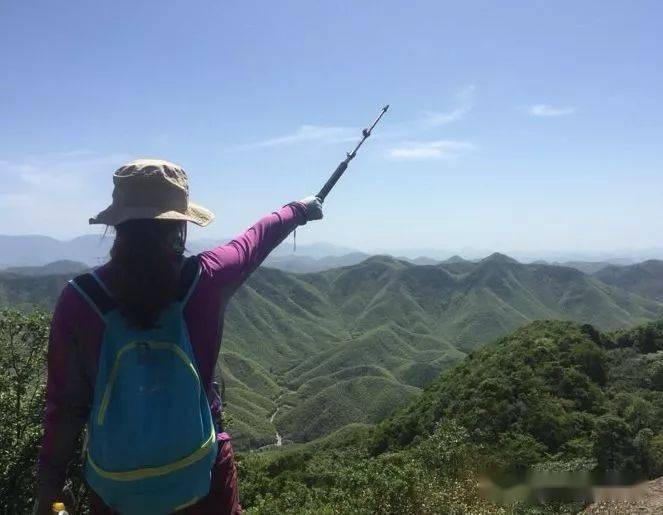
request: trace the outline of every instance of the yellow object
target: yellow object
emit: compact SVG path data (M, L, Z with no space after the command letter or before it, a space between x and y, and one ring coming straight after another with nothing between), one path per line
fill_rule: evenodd
M52 510L54 513L58 513L65 510L65 506L64 503L60 502L54 502L52 505Z
M97 474L104 478L116 481L133 481L167 474L188 466L204 458L211 450L216 438L216 432L214 426L212 426L211 434L209 438L200 448L184 458L175 462L165 465L157 467L141 469L123 472L112 472L101 469L92 459L88 452L87 458L88 462Z

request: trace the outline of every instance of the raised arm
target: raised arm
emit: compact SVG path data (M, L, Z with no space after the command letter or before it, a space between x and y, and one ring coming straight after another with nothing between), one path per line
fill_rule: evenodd
M298 226L304 224L308 221L322 218L322 210L320 201L314 197L309 197L301 201L291 203L272 213L262 218L245 232L226 244L204 252L200 254L202 266L217 280L221 283L233 283L240 284L260 265L273 249L277 246Z

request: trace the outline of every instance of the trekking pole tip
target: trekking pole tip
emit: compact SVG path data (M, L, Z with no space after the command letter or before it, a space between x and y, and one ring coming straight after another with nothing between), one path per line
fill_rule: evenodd
M383 107L383 111L385 112L389 109L390 105L388 104Z

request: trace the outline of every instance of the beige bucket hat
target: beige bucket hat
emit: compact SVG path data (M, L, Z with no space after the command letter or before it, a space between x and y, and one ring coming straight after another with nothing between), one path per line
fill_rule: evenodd
M189 202L188 178L185 171L179 166L168 161L153 159L139 159L126 164L115 171L113 178L114 187L111 206L89 220L90 224L118 225L131 219L153 219L189 221L201 226L207 226L214 218L214 214L201 206Z

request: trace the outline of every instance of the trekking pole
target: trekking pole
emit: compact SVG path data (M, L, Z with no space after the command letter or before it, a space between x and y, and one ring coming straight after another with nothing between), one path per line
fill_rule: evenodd
M331 190L346 170L351 160L355 157L357 152L364 142L370 136L373 129L381 119L383 115L387 112L389 105L385 105L378 116L370 127L362 130L362 137L352 152L347 153L345 159L341 162L328 180L316 196L322 203Z

